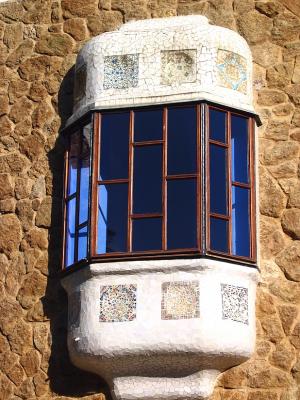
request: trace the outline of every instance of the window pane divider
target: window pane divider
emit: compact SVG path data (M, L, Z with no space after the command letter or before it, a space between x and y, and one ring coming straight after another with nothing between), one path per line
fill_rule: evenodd
M116 184L121 183L128 183L129 181L129 179L125 178L121 178L119 179L102 180L97 180L97 185Z
M97 249L97 232L98 210L98 177L100 162L99 152L101 139L100 137L101 133L101 114L95 112L93 122L93 153L94 159L92 163L92 182L91 205L92 209L91 214L91 236L90 240L91 244L91 255L93 256L97 254L96 247Z
M130 111L129 134L129 140L128 171L128 203L127 226L127 252L132 252L132 219L131 221L132 207L133 185L132 186L133 180L133 159L134 155L133 151L134 131L134 112Z
M201 108L200 104L197 104L196 109L196 164L197 172L196 176L197 180L196 185L196 216L197 238L197 247L201 250L201 228L202 224L201 211L202 205L201 192L201 161L202 157L201 156Z
M75 224L75 236L74 257L74 262L78 261L78 227L79 223L80 203L80 190L81 170L82 160L78 158L77 170L76 185L76 203ZM81 153L82 146L83 140L83 129L81 125L79 132L80 136L79 156Z
M229 148L229 144L227 143L220 142L212 139L209 139L209 144L213 144L221 147L228 148ZM228 130L228 123L226 127ZM228 116L228 113L227 114Z
M231 256L232 252L232 156L231 151L232 153L231 146L231 114L232 113L228 112L226 114L227 118L227 122L226 126L227 130L227 142L228 146L227 151L228 152L227 157L227 172L228 200L228 212L229 216L228 231L228 252Z
M212 217L225 220L229 221L230 220L230 216L226 215L224 215L216 213L209 213L209 216Z
M72 194L65 197L65 202L67 202L71 200L77 196L77 191L73 193Z
M77 226L76 231L78 231L86 226L88 226L88 221L86 221L82 223Z
M167 195L168 197L167 188L167 165L168 157L167 159L168 144L167 140L168 118L168 111L167 107L163 107L163 152L162 156L163 156L162 184L162 213L163 211L162 219L162 250L167 250Z
M232 185L235 186L243 188L251 189L251 184L245 183L234 181L232 181Z
M255 219L256 211L256 195L254 181L255 183L255 152L254 154L255 146L255 140L254 131L255 133L254 120L252 119L248 119L248 144L249 152L250 186L251 187L250 194L250 241L251 239L250 245L251 253L250 257L255 260L256 256L256 217Z
M167 180L184 179L190 179L197 178L199 175L198 171L197 173L191 174L180 174L172 175L168 175L165 177Z
M163 217L163 213L141 213L139 214L132 214L131 213L130 218L135 219L152 218L159 218Z
M154 145L159 145L164 143L164 140L148 140L150 141L136 142L132 142L132 145L135 147L145 146Z

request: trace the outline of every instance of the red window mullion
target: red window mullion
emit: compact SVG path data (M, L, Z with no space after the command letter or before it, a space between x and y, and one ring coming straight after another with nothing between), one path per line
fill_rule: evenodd
M128 174L128 180L129 178L128 187L128 209L127 232L127 252L131 253L132 249L132 221L131 217L132 213L132 207L133 185L133 164L134 154L133 150L134 136L134 112L130 111L129 141Z

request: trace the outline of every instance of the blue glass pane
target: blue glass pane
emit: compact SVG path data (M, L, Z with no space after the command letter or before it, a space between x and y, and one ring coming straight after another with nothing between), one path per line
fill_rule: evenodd
M140 111L136 111L134 115L135 115L134 122L134 141L139 142L137 141L160 140L162 139L163 122L162 121L163 112L161 108L160 110Z
M123 178L128 178L128 158L129 136L129 112L119 113L103 114L101 118L101 140L100 163L100 179L105 180Z
M81 224L88 220L89 198L89 185L90 171L89 158L86 158L81 160L80 176L80 193L79 220L79 224Z
M72 198L74 199L69 200L67 204L67 213L66 234L66 238L65 265L68 266L74 263L75 235L75 226L76 204L76 198Z
M213 109L209 109L209 137L210 139L225 143L227 142L226 133L226 113L218 110Z
M236 255L248 257L250 256L250 200L250 193L249 189L233 186L232 189L232 253Z
M247 183L249 182L248 149L248 119L246 118L235 115L232 115L231 120L231 136L232 158L232 180L238 182Z
M197 133L196 135L197 128L196 107L177 107L169 108L168 113L168 175L188 173L196 173L197 143Z
M210 220L210 246L211 250L227 253L228 251L228 221L211 217Z
M128 204L128 184L112 184L110 185L100 185L98 189L98 222L97 245L97 253L123 252L127 250L127 226Z
M162 208L162 145L149 145L151 146L135 147L134 152L133 192L133 213L142 213L161 212Z
M71 195L76 192L77 188L77 182L78 164L78 160L80 149L80 132L75 132L77 133L72 134L70 138L69 160L68 179L68 185L67 196Z
M144 219L137 219L132 221L133 238L132 241L132 250L135 251L160 250L161 250L162 246L162 218L146 218Z
M227 150L224 148L210 143L210 212L220 214L227 215L227 175L226 171L227 167Z
M81 260L86 258L87 256L87 245L88 235L87 226L85 226L78 231L78 260Z
M196 183L196 179L192 180L176 180L168 181L167 212L167 220L168 224L167 229L167 245L168 249L185 248L193 248L197 246L197 226Z

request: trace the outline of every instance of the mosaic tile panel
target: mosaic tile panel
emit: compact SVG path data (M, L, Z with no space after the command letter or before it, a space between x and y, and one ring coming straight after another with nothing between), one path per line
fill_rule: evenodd
M161 316L162 320L178 319L182 319L199 318L199 285L197 281L178 281L176 282L166 282L162 284L162 293Z
M230 319L234 321L239 322L246 324L249 324L248 317L248 289L243 287L235 286L227 284L221 284L222 304L222 319Z
M114 322L131 321L136 318L136 295L137 287L133 283L128 285L116 285L102 286L100 289L100 322Z
M138 84L139 62L139 54L128 54L126 55L118 55L108 56L104 57L104 84L103 82L104 89L124 89L132 87L136 87Z
M161 84L167 85L171 85L175 83L181 83L196 82L196 50L175 50L169 51L161 51Z
M82 99L85 95L86 90L86 86L87 72L86 66L85 64L82 66L76 71L75 75L75 79L74 98L74 102L76 103Z
M227 88L239 91L246 94L247 90L247 60L243 57L233 52L225 50L219 49L217 56L217 69L218 81L219 85Z
M72 293L69 297L68 302L68 321L69 327L76 328L79 326L80 318L80 306L81 302L80 301L80 292L77 291Z

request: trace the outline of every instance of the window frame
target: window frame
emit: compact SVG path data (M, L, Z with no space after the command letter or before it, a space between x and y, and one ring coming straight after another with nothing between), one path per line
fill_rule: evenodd
M256 250L256 202L255 179L255 115L247 111L239 110L205 101L197 101L181 103L161 104L149 106L112 109L92 110L63 130L64 135L69 136L79 128L85 126L90 120L93 131L92 135L90 156L91 170L89 198L88 233L87 258L65 267L66 249L66 229L67 225L66 202L68 175L68 148L65 154L64 200L64 217L63 254L62 261L64 270L68 272L89 263L96 262L101 262L174 258L193 257L205 257L249 265L256 265L257 259ZM97 239L98 187L100 183L98 176L100 161L101 113L112 113L129 112L130 116L128 179L115 179L115 183L127 182L129 186L127 225L127 232L129 236L127 249L131 249L132 231L131 219L145 217L146 213L136 216L131 214L132 196L132 176L133 172L132 163L133 149L137 142L133 142L133 115L135 111L157 109L163 109L163 133L162 140L147 141L143 146L158 144L162 144L162 214L153 215L149 218L162 217L162 243L166 248L166 232L167 228L166 205L166 194L167 180L196 179L197 213L197 247L188 249L156 250L133 252L116 252L97 254ZM224 253L210 249L209 222L210 214L209 171L209 120L209 109L216 109L227 113L227 146L228 150L227 169L227 183L229 223L229 232L228 236L229 252ZM248 118L249 181L250 201L249 219L250 233L250 257L241 256L230 254L232 237L231 236L231 189L232 185L231 178L231 164L230 121L231 114ZM195 105L197 124L196 130L197 154L196 161L197 165L196 174L183 174L167 176L167 107L186 107ZM110 181L100 181L104 184Z

